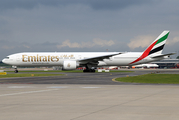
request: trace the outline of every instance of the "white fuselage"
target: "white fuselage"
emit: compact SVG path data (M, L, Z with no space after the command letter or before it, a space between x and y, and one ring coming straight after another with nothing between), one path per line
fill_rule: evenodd
M83 63L80 63L79 61L84 59L101 56L104 55L113 54L116 52L25 52L23 53L19 53L10 55L3 59L2 62L10 65L17 66L63 66L64 61L74 61L78 62L81 67ZM131 66L133 65L146 63L162 59L164 58L156 58L155 59L148 56L145 58L135 63L131 64L129 64L139 58L142 54L142 52L127 52L117 55L113 56L108 59L104 59L103 61L98 61L100 62L96 65L99 66ZM86 62L85 64L87 64Z

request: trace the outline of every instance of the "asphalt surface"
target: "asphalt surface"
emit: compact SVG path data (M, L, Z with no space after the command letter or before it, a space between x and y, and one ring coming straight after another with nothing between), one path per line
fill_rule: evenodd
M179 87L172 85L86 85L82 84L78 85L72 84L0 84L0 119L3 120L94 120L92 119L99 120L178 120L179 116L179 103L178 105L179 97Z
M0 79L0 120L68 120L93 120L91 119L100 120L167 120L178 120L179 116L179 103L178 105L179 97L179 89L178 85L166 85L136 84L115 82L111 80L114 78L121 77L132 76L150 73L165 74L163 73L175 74L179 74L179 70L135 70L135 72L129 73L64 73L66 76L42 77L18 78L12 78ZM61 72L59 73L53 73L56 74L62 74Z
M134 72L119 72L101 73L73 73L63 72L65 73L57 72L59 73L54 72L54 73L49 72L49 74L66 74L63 76L59 76L41 77L32 77L14 78L1 78L0 80L0 84L87 84L106 85L115 85L134 84L139 84L137 83L128 83L116 82L112 80L112 79L120 77L134 76L151 73L164 74L162 73L173 74L179 74L179 70L174 69L166 70L155 69L152 69L148 70L134 70Z

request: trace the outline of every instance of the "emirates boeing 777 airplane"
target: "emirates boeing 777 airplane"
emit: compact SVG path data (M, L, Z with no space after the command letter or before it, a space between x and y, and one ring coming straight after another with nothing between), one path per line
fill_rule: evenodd
M86 69L82 71L85 72L96 72L93 68L101 66L130 66L147 63L160 60L166 58L170 57L169 56L174 54L175 53L163 54L162 55L162 51L166 42L167 38L169 34L169 31L164 31L157 37L156 41L155 39L144 52L26 52L13 54L8 56L2 60L3 63L11 65L15 68L15 73L17 73L18 72L17 67L20 66L62 66L63 71L64 70L73 70L79 67L86 67Z

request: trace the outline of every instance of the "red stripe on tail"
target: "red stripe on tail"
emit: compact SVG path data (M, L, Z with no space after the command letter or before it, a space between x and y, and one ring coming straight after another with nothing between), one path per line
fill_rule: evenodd
M131 64L135 63L143 59L148 56L149 53L154 46L157 42L159 40L156 41L146 49L140 57L134 61L129 64Z

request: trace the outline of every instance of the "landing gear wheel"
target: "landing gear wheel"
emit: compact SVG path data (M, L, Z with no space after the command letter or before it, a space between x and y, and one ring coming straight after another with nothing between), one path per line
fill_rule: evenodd
M95 69L90 69L90 72L95 72Z
M16 73L18 73L18 70L13 71Z
M82 71L84 72L95 72L95 69L86 69L84 70Z
M84 70L82 71L84 72L88 72L88 70L86 69Z

